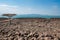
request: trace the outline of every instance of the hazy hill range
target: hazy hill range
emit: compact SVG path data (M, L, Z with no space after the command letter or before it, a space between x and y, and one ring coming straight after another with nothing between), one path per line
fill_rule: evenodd
M13 18L60 18L60 16L52 16L46 15L34 14L26 14L22 15L17 15Z
M34 14L24 14L22 15L17 15L12 17L15 18L60 18L60 16L54 16L46 15ZM0 16L0 18L8 18L5 16Z

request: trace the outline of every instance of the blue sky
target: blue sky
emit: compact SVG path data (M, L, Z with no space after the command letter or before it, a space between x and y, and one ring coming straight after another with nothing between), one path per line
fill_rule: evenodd
M10 13L23 14L36 14L45 15L49 15L60 16L60 0L0 0L0 13L2 14L6 13Z

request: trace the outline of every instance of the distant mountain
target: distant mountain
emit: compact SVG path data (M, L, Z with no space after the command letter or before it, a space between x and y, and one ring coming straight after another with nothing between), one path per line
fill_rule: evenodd
M60 16L52 16L46 15L34 14L24 14L22 15L17 15L12 17L15 18L60 18ZM0 18L8 18L5 16L0 16Z
M16 18L40 18L40 15L36 14L22 14L24 15L18 15L14 17Z
M8 18L5 16L0 16L0 18Z
M21 15L17 15L12 18L60 18L60 16L52 16L46 15L34 14L25 14Z

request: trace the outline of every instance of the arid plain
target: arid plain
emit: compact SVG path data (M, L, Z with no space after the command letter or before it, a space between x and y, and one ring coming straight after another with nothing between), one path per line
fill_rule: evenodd
M29 18L31 19L27 18L14 19L10 21L7 19L2 19L4 18L0 19L0 40L60 40L60 19L58 18L44 19L46 18ZM10 22L11 22L11 23L10 24Z

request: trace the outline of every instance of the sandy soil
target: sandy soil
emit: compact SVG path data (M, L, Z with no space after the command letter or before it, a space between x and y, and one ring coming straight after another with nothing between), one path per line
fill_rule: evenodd
M41 19L15 19L11 20L11 24L8 19L0 19L0 40L60 40L60 19L57 18L53 19L54 18L50 19L45 19L39 18Z

